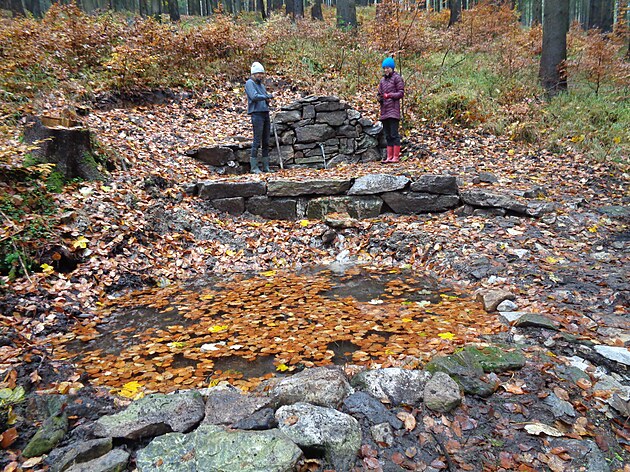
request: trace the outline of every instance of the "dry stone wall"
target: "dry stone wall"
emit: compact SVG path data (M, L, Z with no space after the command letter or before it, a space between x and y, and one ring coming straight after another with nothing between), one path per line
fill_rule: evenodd
M279 150L285 167L311 167L315 168L332 167L345 163L371 162L381 160L384 141L381 123L372 121L335 96L310 96L299 100L281 109L273 118L270 140L270 159L272 164L279 165ZM217 172L223 174L241 174L249 171L249 163L251 142L243 141L238 143L190 150L187 154L211 166L216 167Z

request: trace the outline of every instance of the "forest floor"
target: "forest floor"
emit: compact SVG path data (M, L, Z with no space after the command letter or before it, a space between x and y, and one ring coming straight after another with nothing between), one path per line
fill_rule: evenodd
M118 167L106 182L82 182L68 186L56 197L61 217L54 231L80 263L70 272L57 265L53 250L45 261L50 268L10 282L0 303L2 326L0 357L3 387L24 386L27 390L66 393L98 378L104 371L95 371L92 378L82 370L72 371L64 359L62 334L88 341L113 305L131 303L120 295L132 289L159 288L166 291L161 309L172 303L176 286L220 275L251 274L252 280L279 278L288 271L296 273L340 261L400 272L401 284L408 275L432 277L444 292L463 298L473 323L424 326L427 344L414 351L419 364L437 353L449 353L466 343L476 341L508 342L521 335L529 362L523 371L501 376L501 388L489 400L469 399L453 419L436 416L462 470L577 470L574 439L593 439L613 470L627 470L630 459L630 430L624 418L605 403L613 393L593 389L599 378L594 366L616 374L628 386L627 366L598 356L589 346L593 343L622 347L630 344L630 325L628 317L630 248L628 172L612 162L594 162L575 152L556 153L522 145L475 130L429 125L409 130L404 161L393 165L368 163L323 170L291 169L258 176L232 176L234 180L304 177L354 177L370 173L457 175L465 188L484 187L501 192L542 187L545 200L556 204L555 212L540 218L445 214L410 216L389 216L351 223L328 245L320 237L330 228L322 221L269 221L247 215L234 217L219 213L182 191L186 184L218 178L206 166L185 155L186 150L251 134L240 85L234 83L217 95L202 94L160 104L99 110L95 107L84 120L103 147L118 157ZM479 309L472 296L477 289L505 289L515 294L519 311L536 312L560 324L560 331L531 328L516 330ZM574 404L575 415L553 423L566 442L524 432L523 424L555 420L541 413L541 401L551 393ZM575 354L592 362L586 378L574 382L557 374ZM408 345L379 357L379 365L409 365ZM17 423L17 438L9 450L23 447L33 429L25 418ZM114 389L135 378L128 365L118 365L123 372L115 384L97 381ZM279 91L278 106L300 97L296 92ZM374 105L368 102L350 104L375 119ZM492 173L499 182L477 183L480 172ZM448 468L447 458L436 451L435 469ZM298 362L288 358L275 363L293 370ZM470 419L476 425L468 436L460 427ZM49 113L54 113L64 105L50 102ZM330 358L309 360L313 365L329 363ZM141 306L150 295L134 295ZM142 384L140 390L147 392L161 389ZM168 390L180 384L161 380ZM308 290L296 282L288 290ZM198 237L200 227L212 237ZM0 465L5 466L14 457L12 452Z

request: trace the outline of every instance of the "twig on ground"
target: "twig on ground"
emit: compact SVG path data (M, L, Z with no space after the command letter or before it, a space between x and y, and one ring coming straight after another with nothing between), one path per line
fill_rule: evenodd
M429 430L429 432L439 447L439 448L442 453L446 458L448 469L451 472L456 472L457 470L453 461L450 455L441 441L433 431Z

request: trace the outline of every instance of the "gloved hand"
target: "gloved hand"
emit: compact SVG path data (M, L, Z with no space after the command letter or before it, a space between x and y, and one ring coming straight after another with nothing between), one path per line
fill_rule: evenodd
M383 98L387 99L391 98L391 94L385 93L384 95L383 93Z

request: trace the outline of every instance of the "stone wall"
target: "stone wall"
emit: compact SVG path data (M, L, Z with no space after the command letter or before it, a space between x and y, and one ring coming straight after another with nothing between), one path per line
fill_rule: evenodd
M460 192L455 176L444 175L424 175L414 178L385 174L370 174L355 179L347 178L296 180L281 179L265 181L213 181L199 182L188 187L187 193L208 200L214 208L235 215L246 212L269 219L295 220L304 218L321 219L331 213L343 213L355 218L374 218L382 213L413 214L443 212L460 206L463 210L489 212L493 214L506 213L537 217L552 209L551 204L539 201L530 201L524 198L505 194L499 194L480 189Z
M272 164L279 165L278 146L282 156L285 167L311 167L316 168L333 167L342 163L351 163L377 161L382 159L383 138L381 122L374 123L337 97L331 96L309 96L284 107L274 115L270 140L270 157ZM187 154L209 165L216 167L219 174L238 174L248 172L251 142L244 141L239 143L190 150ZM275 145L277 133L279 146Z

